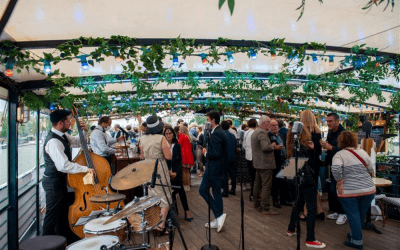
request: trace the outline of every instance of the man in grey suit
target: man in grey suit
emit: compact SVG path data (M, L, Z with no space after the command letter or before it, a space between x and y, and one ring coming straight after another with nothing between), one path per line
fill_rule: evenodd
M274 155L274 149L279 150L281 146L277 146L276 143L271 143L268 134L268 129L270 121L270 118L264 115L259 119L259 126L253 133L251 137L252 152L254 168L256 169L256 174L254 188L254 207L259 210L261 210L263 215L276 215L279 213L273 210L271 206L267 207L270 202L272 181L273 177L273 171L276 167Z

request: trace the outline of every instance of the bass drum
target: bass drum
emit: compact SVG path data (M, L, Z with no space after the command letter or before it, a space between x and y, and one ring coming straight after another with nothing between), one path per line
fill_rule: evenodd
M102 246L106 246L107 250L113 247L115 247L119 244L119 240L117 236L105 235L106 236L101 236L93 237L81 240L74 243L67 247L66 250L100 250Z

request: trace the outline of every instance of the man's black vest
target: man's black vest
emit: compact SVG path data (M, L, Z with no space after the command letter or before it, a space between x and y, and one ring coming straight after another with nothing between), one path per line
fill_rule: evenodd
M44 175L51 178L64 178L65 180L66 174L57 170L55 164L51 158L46 152L45 148L49 140L54 139L56 139L62 142L65 148L64 152L68 158L69 161L72 161L72 154L69 141L68 141L56 134L51 131L50 131L45 140L44 146L43 151L44 149L44 154L45 170ZM48 150L58 150L52 148Z

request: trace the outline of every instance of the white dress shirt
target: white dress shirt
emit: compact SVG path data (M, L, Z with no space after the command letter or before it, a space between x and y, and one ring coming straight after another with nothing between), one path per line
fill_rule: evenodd
M114 154L118 151L110 146L116 143L117 139L110 136L106 133L102 127L98 125L93 131L91 134L90 139L90 144L92 149L94 153L99 155L102 156L107 156L110 154Z
M245 150L245 156L246 160L251 161L252 161L252 150L251 141L251 137L254 131L253 129L250 129L246 131L245 130L243 142L243 146Z
M50 157L53 161L58 171L65 173L74 173L87 172L88 170L87 166L82 166L76 163L70 162L67 156L64 152L65 148L62 142L58 139L52 138L46 143L45 151ZM67 133L63 133L59 131L52 127L51 131L61 137L65 135L70 143L71 147L81 147L79 136L71 136Z
M228 131L235 136L236 140L238 137L237 132L232 128L228 128L230 129Z

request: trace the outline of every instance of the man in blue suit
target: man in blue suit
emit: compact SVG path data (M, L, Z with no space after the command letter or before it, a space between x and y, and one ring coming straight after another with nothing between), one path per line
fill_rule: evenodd
M236 164L237 160L236 149L236 137L229 131L230 125L228 121L222 121L221 123L221 127L225 132L227 136L228 143L227 144L227 154L226 159L224 163L224 175L223 192L222 196L224 197L228 197L228 172L231 179L232 188L229 192L229 194L235 195L236 183Z
M215 218L210 224L206 223L206 227L216 228L218 233L220 232L225 222L226 215L223 211L223 204L221 191L223 179L223 165L227 154L226 150L227 144L227 139L226 134L219 125L220 119L218 112L212 111L206 114L207 120L211 125L211 131L204 131L210 134L208 145L208 152L206 145L204 145L203 152L207 159L206 168L199 191L200 194L209 205L214 214ZM212 197L210 194L210 188L212 188ZM207 138L204 143L207 144Z

